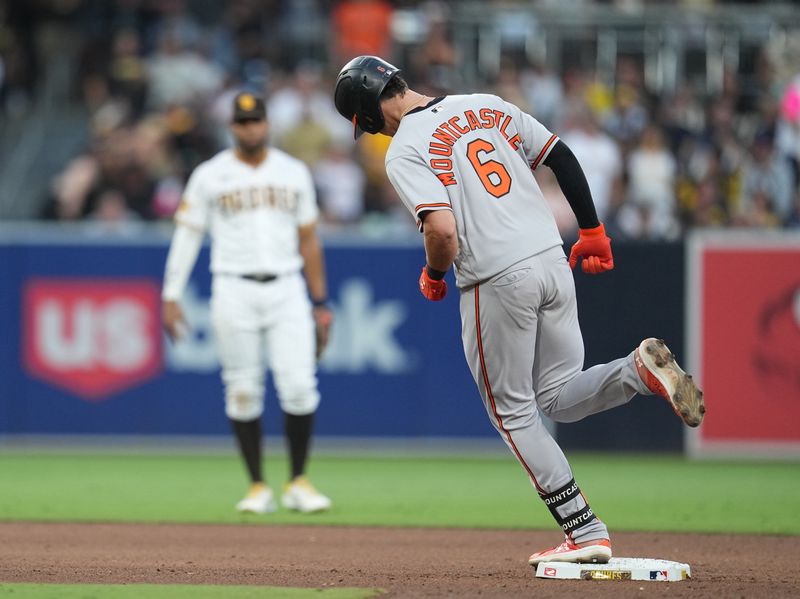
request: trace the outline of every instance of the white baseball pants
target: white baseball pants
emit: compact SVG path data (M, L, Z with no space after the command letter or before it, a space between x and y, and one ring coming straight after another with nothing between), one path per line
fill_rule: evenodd
M272 373L279 401L284 412L294 415L303 415L315 412L319 402L316 373L315 346L315 332L311 306L303 277L297 273L282 276L270 282L257 282L234 275L215 275L212 282L211 317L222 368L222 377L225 388L226 415L233 420L248 421L260 417L263 412L265 387L264 383L267 360Z

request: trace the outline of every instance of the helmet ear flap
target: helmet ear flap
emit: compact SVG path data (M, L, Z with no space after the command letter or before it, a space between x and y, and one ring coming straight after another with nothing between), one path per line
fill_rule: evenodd
M360 84L358 92L356 96L357 109L356 114L358 126L365 132L374 134L380 132L383 128L384 124L384 120L382 112L380 108L380 97L379 92L376 97L374 86L374 82L371 82L367 74L364 74L359 78Z

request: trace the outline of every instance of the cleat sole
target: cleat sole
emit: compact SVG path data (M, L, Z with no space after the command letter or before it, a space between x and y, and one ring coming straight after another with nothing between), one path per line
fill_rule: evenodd
M690 427L698 427L702 421L706 410L704 404L702 391L697 387L691 375L684 372L677 363L674 355L667 347L663 341L651 338L643 341L640 346L639 351L640 358L645 366L662 385L667 394L667 398L676 414Z

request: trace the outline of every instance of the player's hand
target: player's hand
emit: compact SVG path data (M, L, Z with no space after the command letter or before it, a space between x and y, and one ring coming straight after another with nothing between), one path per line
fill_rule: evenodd
M570 268L575 268L579 258L583 258L582 268L585 273L597 274L614 269L614 265L611 247L611 241L605 232L603 223L591 229L579 229L579 239L572 247L569 259Z
M432 301L440 301L446 296L447 290L447 285L444 279L437 280L429 277L427 265L423 267L419 282L419 287L423 296Z
M162 324L165 331L171 340L176 341L182 338L184 332L188 330L188 324L178 301L164 301L162 304Z
M316 338L316 359L319 360L327 345L329 340L330 332L333 320L333 314L329 307L325 305L315 306L313 310L313 315L315 324Z

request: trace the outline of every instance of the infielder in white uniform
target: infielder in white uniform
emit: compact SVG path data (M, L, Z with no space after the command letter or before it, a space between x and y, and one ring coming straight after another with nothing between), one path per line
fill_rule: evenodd
M564 542L552 549L532 554L528 563L535 565L542 561L608 561L612 554L608 530L592 511L576 483L566 457L542 423L541 412L560 422L572 422L628 402L636 393L663 395L688 426L699 426L705 410L702 395L661 340L646 339L626 357L583 371L584 349L578 321L574 283L570 269L582 258L583 271L595 274L614 268L610 242L598 220L582 169L567 146L531 116L496 96L483 94L428 97L409 90L396 67L376 57L362 56L351 61L340 71L335 92L336 109L355 124L356 136L364 132L393 136L386 158L387 175L423 231L427 262L418 282L423 296L436 302L446 295L445 273L454 263L459 290L464 351L490 419L566 535ZM567 261L555 223L531 171L544 164L552 169L579 222L580 236Z
M211 261L212 282L211 317L220 358L225 392L225 408L252 483L248 493L236 506L241 512L266 513L277 509L275 497L262 476L262 438L261 419L264 401L265 349L285 419L285 429L292 477L281 495L284 507L307 513L331 508L331 500L315 489L304 475L315 413L319 402L315 363L325 346L332 317L328 307L323 255L316 231L318 212L311 175L304 164L275 148L266 148L268 126L263 98L242 92L235 97L231 131L236 145L199 165L191 175L175 219L176 227L167 260L162 299L163 324L170 338L177 339L184 319L179 302L207 230L212 238Z

